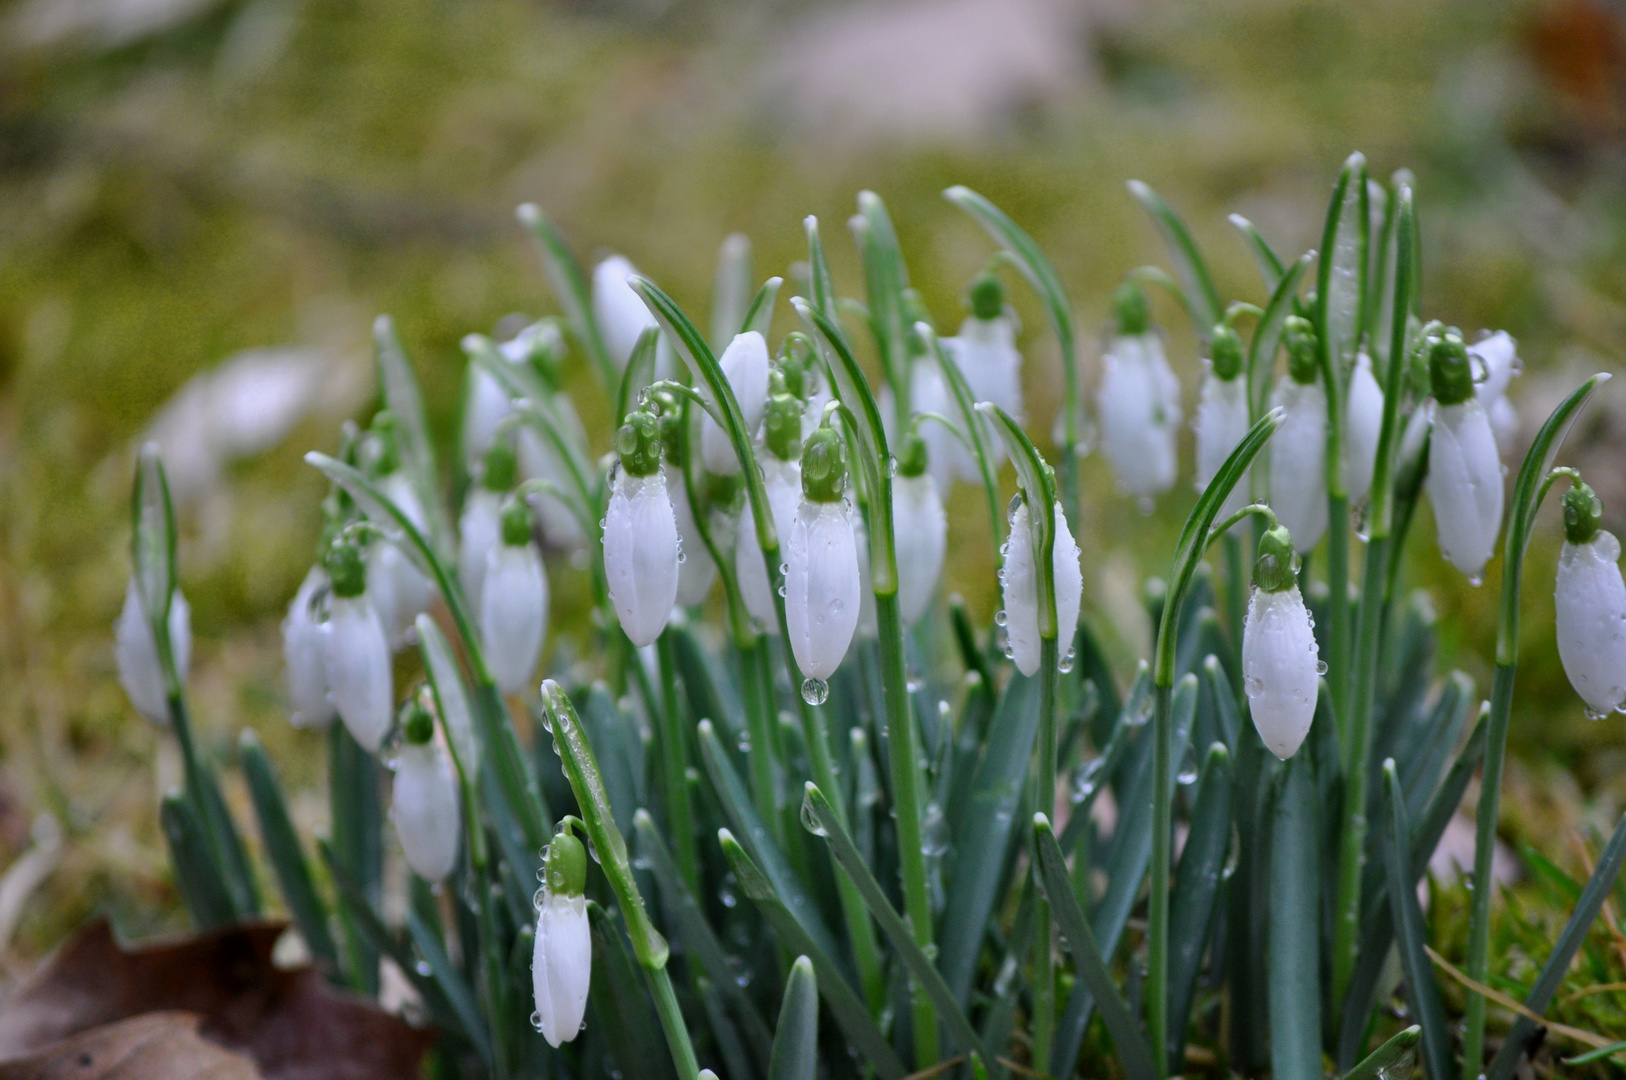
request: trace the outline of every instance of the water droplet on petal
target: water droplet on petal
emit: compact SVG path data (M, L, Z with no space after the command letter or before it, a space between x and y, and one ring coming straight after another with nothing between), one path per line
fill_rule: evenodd
M994 623L999 626L1005 626L1008 622L1008 616L1006 611L1002 609L997 611L994 616Z
M806 678L801 687L802 699L810 705L817 706L821 705L827 700L829 689L828 684L825 680L817 678Z
M1479 587L1483 582L1483 577L1479 574L1470 574L1467 579L1469 584L1473 587Z
M1069 647L1067 652L1062 656L1058 664L1058 670L1064 674L1070 673L1073 669L1075 664L1075 651Z
M1248 676L1245 680L1245 688L1247 695L1250 699L1257 697L1264 692L1264 684L1262 680L1256 676Z
M1326 662L1318 660L1316 664L1316 671L1317 675L1326 675L1328 671L1328 666Z

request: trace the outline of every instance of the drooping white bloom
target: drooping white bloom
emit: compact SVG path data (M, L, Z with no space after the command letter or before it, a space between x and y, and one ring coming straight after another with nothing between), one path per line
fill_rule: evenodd
M1115 337L1111 350L1102 358L1103 372L1096 396L1102 447L1124 492L1147 499L1160 494L1173 484L1177 470L1176 439L1181 420L1180 385L1167 364L1161 340L1154 332Z
M622 628L634 645L641 647L653 644L665 627L677 597L680 573L680 539L664 473L658 469L647 476L633 476L624 466L616 470L604 525L603 556L609 594Z
M929 472L936 483L940 494L946 496L957 477L980 484L981 476L975 458L955 434L933 420L920 425L919 432L928 447ZM912 363L910 369L910 409L915 414L934 414L959 422L960 415L941 370L935 360L919 356ZM883 386L878 397L878 405L889 442L900 439L901 435L896 426L895 399L890 386ZM986 442L991 462L996 468L1003 459L1003 442L991 436Z
M136 582L133 576L127 586L125 602L115 625L115 656L120 682L137 711L153 723L168 724L169 716L165 683L153 634L142 604ZM168 618L171 649L178 678L184 683L189 669L191 643L189 606L178 588L172 594Z
M1493 433L1484 409L1476 396L1454 405L1433 404L1433 428L1429 451L1429 471L1424 484L1434 511L1439 544L1444 557L1476 583L1493 553L1502 518L1504 495L1502 470Z
M1555 587L1555 615L1557 643L1561 661L1574 689L1595 718L1626 705L1626 589L1619 566L1620 544L1613 534L1599 528L1584 544L1566 541L1561 551Z
M736 335L717 360L739 405L747 435L753 437L762 422L768 398L770 361L765 338L755 330ZM720 475L736 475L741 468L728 434L708 413L701 420L701 459L707 470Z
M489 372L475 364L470 364L462 429L462 445L466 467L472 471L492 446L499 426L514 410L507 392ZM539 353L557 352L564 346L559 329L550 319L529 325L511 340L497 346L503 358L515 365L527 364Z
M1256 588L1251 597L1244 627L1242 662L1245 687L1254 724L1267 748L1284 761L1297 752L1311 727L1317 698L1319 657L1310 615L1296 584L1278 591Z
M916 623L927 609L936 590L946 552L947 520L936 484L927 472L916 475L900 475L894 479L892 488L894 532L898 575L898 596L901 613L906 625Z
M1039 670L1041 659L1038 586L1030 512L1025 499L1015 506L1010 516L1008 538L1002 549L1003 561L1000 571L1008 655L1024 675L1032 676ZM1077 626L1082 594L1082 576L1079 550L1070 531L1063 509L1059 502L1053 508L1055 531L1052 559L1059 645L1063 652L1070 648Z
M1269 504L1290 534L1299 553L1312 551L1326 531L1328 523L1326 472L1327 409L1325 393L1319 381L1302 383L1290 376L1283 378L1274 392L1272 405L1284 409L1283 421L1270 440L1270 461Z
M1199 491L1205 490L1250 429L1246 379L1239 377L1223 379L1210 372L1204 379L1194 422L1196 441L1196 486ZM1247 477L1234 486L1218 512L1217 518L1222 521L1246 504L1249 496Z
M965 379L974 401L992 401L1019 423L1026 421L1021 376L1023 359L1015 344L1015 325L1008 316L1002 314L986 319L971 315L962 322L957 336L943 341L951 349Z
M449 876L456 864L462 825L456 771L445 747L432 738L421 744L407 742L401 747L395 763L391 814L407 863L419 877L431 883L437 883Z
M286 689L291 721L296 727L326 728L337 716L329 693L325 654L325 632L312 613L311 606L318 593L328 588L328 575L318 566L311 569L293 598L282 626Z
M533 989L536 1006L535 1022L545 1039L555 1048L575 1038L582 1026L591 976L591 938L584 895L586 854L581 843L567 832L561 832L548 844L544 866L544 882L536 924L533 954Z
M752 618L762 623L769 634L777 636L779 632L773 593L751 509L747 504L740 515L735 548L735 565L742 601ZM800 461L781 461L770 452L760 456L765 489L781 551L785 553L801 500Z
M570 490L572 483L568 467L551 440L546 440L528 424L519 429L517 443L521 476L525 479L546 480L562 490ZM539 492L534 499L536 514L546 543L554 548L575 549L586 543L588 536L579 520L564 502L549 492ZM557 421L559 433L566 442L578 448L588 446L586 431L568 395L554 395L549 404L549 414Z
M1467 352L1478 361L1483 375L1475 384L1475 393L1484 407L1494 435L1499 455L1504 456L1511 454L1518 427L1518 416L1507 394L1512 378L1521 373L1522 366L1518 357L1514 339L1504 331L1499 331L1468 347Z
M377 751L392 723L392 675L389 648L384 629L366 594L343 596L336 593L330 601L328 619L324 626L326 637L325 659L329 691L339 716L356 742L369 752Z
M861 598L859 556L854 529L855 511L847 501L821 502L804 499L797 510L786 546L786 614L791 647L800 671L809 679L827 679L836 670L847 651L857 628Z
M1370 357L1363 351L1358 353L1348 388L1345 409L1346 421L1343 446L1342 475L1350 505L1359 505L1369 494L1373 477L1384 404L1384 394L1373 373Z
M612 254L596 265L593 272L591 306L610 358L618 371L624 370L640 335L647 329L659 325L643 301L626 281L638 271L624 256Z
M489 554L500 542L500 512L504 495L479 484L469 489L459 521L459 538L458 567L459 581L465 597L477 616L483 592L484 577Z
M428 610L433 596L433 588L429 581L393 542L377 538L369 545L367 553L368 593L393 650L399 649L407 643L407 631L413 624L417 615Z
M548 601L548 587L541 556L525 534L519 543L505 530L503 541L491 549L488 556L479 613L480 630L489 668L500 690L506 694L518 693L529 681L540 656L546 632Z

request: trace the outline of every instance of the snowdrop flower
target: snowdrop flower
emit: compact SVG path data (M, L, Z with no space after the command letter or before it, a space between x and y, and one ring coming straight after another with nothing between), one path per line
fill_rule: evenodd
M905 623L911 625L918 621L927 609L935 592L946 552L947 520L937 487L927 471L928 451L924 438L912 431L903 445L898 474L891 485L900 610Z
M661 470L662 450L659 419L650 411L642 409L629 414L616 436L620 463L614 474L603 534L603 559L611 602L626 636L639 648L653 644L665 627L676 601L682 557L679 535L665 474Z
M329 692L325 653L325 631L312 613L312 605L329 587L328 575L319 565L310 570L295 595L282 625L286 687L293 726L324 729L337 717Z
M846 466L842 441L832 428L822 427L810 435L803 448L801 466L803 498L789 533L786 548L786 615L791 648L798 667L806 678L801 693L812 704L821 704L828 690L824 680L834 673L847 651L857 626L861 592L853 507L845 498Z
M1242 376L1244 360L1241 339L1230 326L1222 324L1215 328L1211 347L1212 361L1203 382L1194 423L1196 442L1196 485L1198 491L1204 491L1250 428L1247 381ZM1217 513L1221 520L1245 506L1249 493L1245 477L1235 485Z
M619 372L625 369L638 339L645 330L659 325L637 292L627 282L638 271L629 260L620 255L612 254L597 264L593 271L591 291L592 312L610 359Z
M800 402L789 394L775 395L769 406L764 445L767 452L759 457L767 497L781 553L785 553L802 498ZM752 511L747 505L740 515L735 548L735 565L742 601L751 617L762 624L769 634L778 636L779 628L772 584L760 544Z
M590 982L591 966L591 938L585 899L586 853L583 844L568 832L556 833L545 852L544 879L535 931L532 974L536 1012L533 1020L545 1039L555 1048L574 1039L582 1028Z
M763 419L769 388L769 356L763 335L755 331L748 331L735 336L718 360L740 409L747 435L754 436ZM728 434L708 413L701 420L701 459L706 469L721 476L739 473L740 465Z
M473 473L496 440L501 423L515 411L508 395L496 378L477 364L470 363L462 426L462 444L465 466ZM511 340L497 346L504 359L517 366L530 365L536 357L560 354L564 346L558 326L551 320L543 320L526 327Z
M398 648L405 644L407 632L419 614L427 611L433 599L433 587L429 579L392 543L381 541L372 545L369 554L369 591L389 640ZM425 510L416 489L400 463L396 419L386 411L375 417L372 433L376 457L373 464L374 481L384 495L392 501L420 533L427 532Z
M1369 494L1374 472L1384 404L1384 393L1373 372L1370 356L1364 350L1358 353L1347 390L1343 446L1342 477L1350 505L1359 505Z
M134 707L151 722L161 724L169 723L168 698L157 645L140 594L136 579L132 576L127 586L125 602L115 626L115 654L120 682ZM191 642L189 606L178 588L172 592L168 616L170 645L177 676L184 684L189 667Z
M389 647L384 628L368 596L369 575L360 549L351 540L340 538L330 547L323 563L333 586L325 632L325 664L330 695L341 720L357 743L369 752L377 752L392 722L392 674Z
M1023 359L1014 344L1016 329L1014 322L1005 312L1003 286L995 274L984 272L973 281L969 291L972 313L962 322L957 336L944 342L952 351L975 401L992 401L1020 424L1025 417L1021 375ZM1003 443L995 438L994 443L1003 449ZM968 482L981 477L967 477Z
M569 469L551 440L545 439L528 424L519 428L518 449L521 478L546 480L563 490L569 490L572 482ZM568 505L550 492L540 492L535 497L536 514L546 543L554 548L577 549L586 543L588 535ZM586 432L569 396L557 393L548 403L549 414L557 421L558 433L563 440L577 448L589 445Z
M1003 559L1000 575L1004 608L1002 613L1007 637L1007 653L1022 674L1032 676L1038 672L1041 658L1035 542L1027 499L1020 496L1012 502L1007 540L1001 551ZM1069 528L1063 508L1059 502L1053 506L1054 532L1052 566L1059 643L1069 650L1077 627L1082 591L1081 555Z
M458 569L459 583L474 614L478 615L488 557L500 541L502 503L506 495L514 488L517 477L517 455L504 439L493 443L487 452L479 480L469 488L459 522L459 546Z
M1469 356L1459 336L1449 332L1431 345L1429 361L1433 403L1433 426L1425 487L1434 510L1439 545L1445 558L1477 584L1493 553L1503 513L1503 473L1487 414L1474 391Z
M1304 741L1314 716L1321 667L1311 619L1295 580L1298 558L1289 531L1277 524L1262 536L1254 572L1255 585L1244 624L1242 660L1245 687L1253 721L1264 744L1280 759L1292 758Z
M1566 541L1560 555L1555 591L1556 636L1561 661L1574 688L1584 701L1589 715L1596 720L1612 710L1626 710L1626 589L1619 566L1620 544L1615 536L1600 528L1603 505L1590 487L1578 481L1563 497Z
M956 479L965 478L970 482L981 483L981 475L975 458L955 434L939 423L933 422L921 426L920 434L927 446L928 469L941 495L946 496ZM953 418L959 415L943 373L934 358L919 355L910 363L910 412L919 415L932 414ZM878 397L878 405L889 442L902 439L902 432L897 430L895 400L891 386L883 386ZM995 468L1003 459L1003 443L996 438L990 438L987 447Z
M525 503L511 495L502 508L500 522L501 542L488 553L478 619L488 664L499 689L506 694L518 693L528 682L539 658L545 636L548 601L547 581L540 554L531 542L531 517Z
M1292 537L1300 554L1312 550L1319 542L1328 527L1326 472L1327 402L1320 375L1315 334L1307 319L1288 317L1285 335L1289 354L1288 375L1281 380L1274 393L1271 405L1284 409L1283 422L1270 441L1269 504Z
M1484 408L1494 435L1499 456L1511 455L1518 426L1518 416L1507 395L1511 380L1522 372L1522 365L1517 354L1515 341L1506 331L1498 331L1468 347L1468 352L1482 367L1484 375L1475 385L1475 393Z
M407 863L418 877L435 884L449 876L456 864L461 830L461 811L456 770L444 746L435 740L433 715L418 701L410 701L403 711L403 741L395 761L391 815Z
M1103 374L1096 394L1102 446L1122 490L1146 500L1165 491L1173 484L1177 471L1176 438L1181 421L1180 386L1167 364L1161 340L1150 327L1147 300L1137 285L1127 282L1117 293L1117 330L1109 352L1102 358Z
M718 568L707 547L700 538L694 508L690 502L682 468L669 462L663 467L677 531L684 556L680 564L676 603L685 608L702 603L709 594L717 578Z

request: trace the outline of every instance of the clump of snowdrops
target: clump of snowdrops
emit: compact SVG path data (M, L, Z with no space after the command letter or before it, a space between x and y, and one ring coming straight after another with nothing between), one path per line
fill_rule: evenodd
M1050 261L1012 219L964 187L944 194L994 241L955 336L943 336L913 290L883 202L866 191L850 224L865 270L861 297L839 294L811 217L807 261L787 306L778 276L753 291L747 241L723 244L708 334L620 256L586 273L536 206L522 206L561 311L503 342L471 334L462 441L449 471L426 436L420 396L388 318L375 326L383 409L308 462L332 479L318 561L291 604L284 628L291 721L328 732L331 818L315 874L253 733L240 746L266 861L306 946L335 982L376 994L383 960L395 963L440 1033L435 1076L734 1076L1073 1075L1087 1044L1134 1080L1216 1066L1288 1080L1384 1074L1419 1053L1430 1077L1509 1077L1626 857L1626 823L1613 834L1513 1027L1486 1060L1490 888L1475 888L1463 971L1431 955L1415 885L1474 774L1482 772L1474 882L1488 882L1518 652L1521 562L1544 495L1562 481L1565 538L1554 605L1561 659L1588 711L1601 716L1626 700L1626 591L1597 497L1572 470L1552 467L1565 430L1605 375L1586 381L1542 424L1508 491L1515 342L1427 321L1417 286L1417 223L1409 177L1378 184L1355 154L1335 184L1320 250L1283 260L1249 222L1233 217L1260 270L1264 303L1223 303L1183 223L1149 187L1129 185L1167 243L1174 270L1137 269L1116 296L1093 411L1084 409L1073 311ZM175 577L175 526L160 461L142 453L134 497L134 572L118 633L120 672L134 704L180 740L186 781L161 807L181 894L201 927L258 915L260 880L190 731L183 690L190 631ZM1136 672L1114 673L1081 609L1080 483L1089 432L1126 497L1152 501L1178 484L1182 396L1145 289L1166 289L1193 319L1204 368L1195 411L1197 499L1163 579L1147 585L1156 647ZM1476 584L1499 546L1502 598L1494 683L1485 704L1465 674L1434 675L1430 607L1395 587L1416 505L1427 497L1443 555ZM1037 291L1064 362L1060 411L1049 439L1031 437L1007 278ZM987 528L1000 546L1001 611L983 627L939 583L954 533ZM593 653L564 672L545 670L550 576L591 579ZM622 421L613 433L586 433L559 381L566 364L590 365ZM404 918L384 917L384 788L407 882ZM956 483L982 491L987 519L947 521L943 499ZM1469 988L1459 1024L1443 1013L1440 970ZM1007 462L1017 494L999 497Z

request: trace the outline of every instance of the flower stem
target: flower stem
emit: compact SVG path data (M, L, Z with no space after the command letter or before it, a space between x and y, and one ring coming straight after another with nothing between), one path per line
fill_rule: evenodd
M663 967L652 969L646 967L646 974L652 990L652 995L661 1024L671 1050L680 1080L698 1080L699 1067L668 971Z
M1489 923L1492 892L1492 862L1499 811L1499 800L1516 669L1516 664L1499 662L1494 670L1485 755L1476 818L1475 862L1470 899L1470 925L1465 971L1470 978L1483 985L1488 974ZM1469 991L1465 996L1464 1037L1464 1064L1469 1076L1479 1076L1483 1067L1485 1014L1486 1002L1482 995Z
M699 894L698 862L687 782L687 747L677 691L677 674L669 632L663 631L655 641L662 685L661 732L661 757L665 773L667 824L680 874L691 892Z

